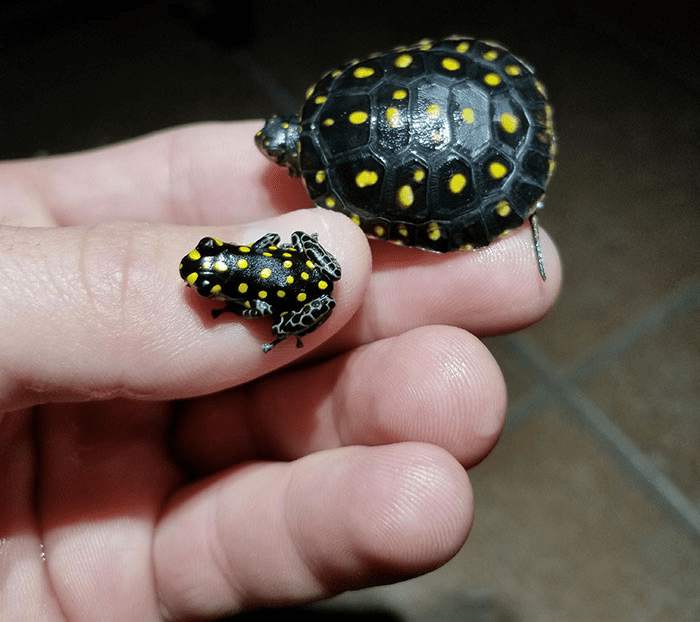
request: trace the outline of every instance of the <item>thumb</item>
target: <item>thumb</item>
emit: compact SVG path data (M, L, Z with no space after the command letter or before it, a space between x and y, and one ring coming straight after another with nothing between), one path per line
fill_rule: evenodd
M370 270L369 248L363 234L349 220L331 212L312 209L244 225L206 228L132 223L111 223L91 227L43 228L19 229L0 226L0 412L50 401L105 399L119 396L146 399L173 399L208 393L246 382L281 366L333 335L359 307ZM187 288L178 273L178 264L203 236L211 236L238 244L249 243L272 231L287 241L297 229L318 234L319 241L342 265L342 278L332 292L337 304L329 319L318 331L304 339L305 350L297 350L293 343L277 346L272 354L262 353L261 344L271 341L270 320L248 320L232 315L214 322L210 310L221 305L197 296Z

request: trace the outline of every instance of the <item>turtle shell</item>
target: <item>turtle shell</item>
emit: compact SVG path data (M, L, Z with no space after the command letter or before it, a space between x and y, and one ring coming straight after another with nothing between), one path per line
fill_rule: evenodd
M532 68L497 44L457 37L384 52L327 73L309 92L299 118L298 167L309 194L317 205L347 214L371 236L439 252L467 249L487 245L494 239L523 224L538 208L553 166L554 142L551 113L543 86L536 80Z

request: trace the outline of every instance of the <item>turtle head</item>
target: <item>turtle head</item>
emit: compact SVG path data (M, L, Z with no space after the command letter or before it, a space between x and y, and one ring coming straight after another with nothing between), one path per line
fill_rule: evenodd
M279 165L287 166L291 176L299 176L298 157L298 149L297 145L300 130L298 119L294 117L282 117L276 115L266 120L264 127L256 134L255 141L258 148L267 158Z

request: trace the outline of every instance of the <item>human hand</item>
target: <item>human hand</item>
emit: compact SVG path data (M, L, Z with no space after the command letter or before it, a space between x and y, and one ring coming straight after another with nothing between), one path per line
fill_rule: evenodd
M561 278L556 251L544 231L542 243L549 280L540 281L528 228L477 252L440 255L371 242L344 216L318 209L279 212L311 204L298 183L256 153L252 138L260 123L193 125L95 152L0 165L0 427L0 620L162 620L205 619L258 606L309 601L346 590L408 578L438 567L456 553L468 535L474 507L465 468L479 462L497 442L505 414L506 392L499 368L476 336L517 330L541 318L553 303ZM260 346L270 339L270 320L245 320L229 314L212 321L210 311L221 304L200 298L184 287L177 270L180 259L206 234L237 243L251 242L271 230L287 240L294 229L314 233L342 265L343 275L333 292L338 304L326 323L304 339L302 350L290 338L265 355Z

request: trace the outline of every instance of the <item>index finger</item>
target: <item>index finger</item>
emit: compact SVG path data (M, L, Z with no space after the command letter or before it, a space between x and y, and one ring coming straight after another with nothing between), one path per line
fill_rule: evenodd
M229 123L208 123L167 130L124 143L88 152L30 160L7 162L0 165L0 185L14 188L15 204L2 207L5 217L26 225L89 225L107 221L125 220L208 225L246 223L277 215L282 211L312 206L300 182L289 180L285 170L272 166L255 148L253 136L262 125L261 120Z

